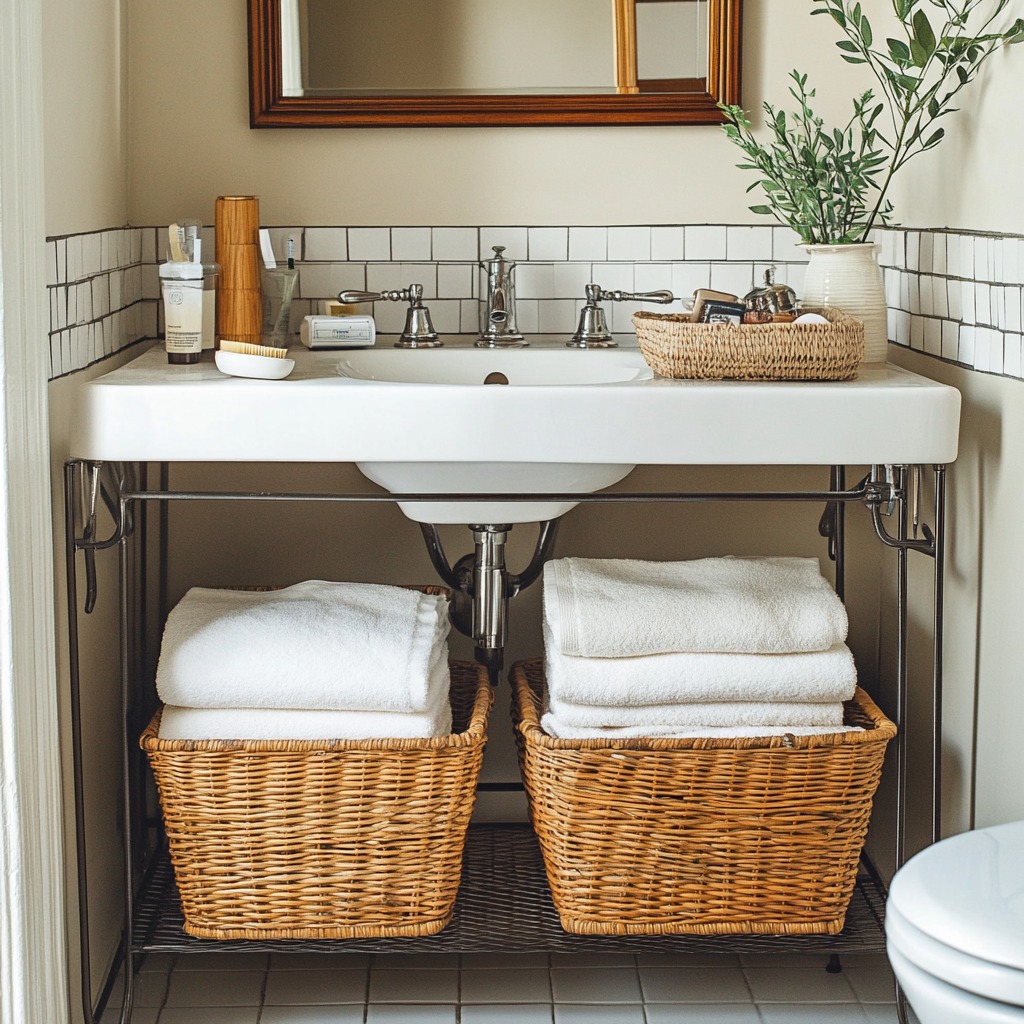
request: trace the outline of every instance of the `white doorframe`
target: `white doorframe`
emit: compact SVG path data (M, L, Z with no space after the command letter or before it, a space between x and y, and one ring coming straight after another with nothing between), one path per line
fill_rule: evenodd
M54 638L54 593L47 392L49 359L45 251L42 118L42 0L0 3L0 254L0 821L0 1024L65 1024L69 1020L59 743Z

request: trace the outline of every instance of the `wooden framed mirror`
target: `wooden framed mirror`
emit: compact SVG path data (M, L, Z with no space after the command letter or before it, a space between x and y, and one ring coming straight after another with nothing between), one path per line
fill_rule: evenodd
M501 6L491 0L248 0L251 127L521 126L534 125L691 125L721 123L718 102L739 103L741 0L558 0L521 0ZM392 59L403 75L399 80L388 67ZM384 21L375 26L366 19L383 13ZM536 8L535 23L526 21L530 8ZM498 26L486 22L496 14L503 20Z

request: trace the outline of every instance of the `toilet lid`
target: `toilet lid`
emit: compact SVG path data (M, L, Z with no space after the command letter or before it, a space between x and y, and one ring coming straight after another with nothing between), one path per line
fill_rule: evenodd
M905 921L891 902L886 908L885 925L887 944L890 955L895 951L920 970L946 985L989 999L1024 1008L1024 971L997 964L968 955L932 938Z
M936 843L913 857L894 875L888 900L911 925L947 946L987 962L1024 970L1024 821L966 832Z

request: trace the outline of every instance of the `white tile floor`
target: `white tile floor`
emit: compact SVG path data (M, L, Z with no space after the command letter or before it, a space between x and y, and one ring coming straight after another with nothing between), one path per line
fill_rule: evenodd
M893 978L883 954L844 955L842 973L826 973L824 957L782 953L776 955L686 954L411 954L279 953L267 954L197 953L148 957L138 976L133 1024L897 1024ZM120 987L116 988L100 1024L117 1024Z

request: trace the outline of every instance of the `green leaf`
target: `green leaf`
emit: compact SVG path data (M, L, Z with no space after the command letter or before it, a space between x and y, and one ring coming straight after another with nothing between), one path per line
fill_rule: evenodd
M870 48L873 41L873 33L869 22L866 17L862 17L860 22L861 36L863 44L865 48Z
M773 210L770 206L764 205L755 205L748 208L754 213L761 215L773 215Z
M911 54L910 49L907 44L900 40L890 38L887 41L890 55L895 63L902 66L911 61Z
M924 9L918 9L914 15L912 21L913 30L915 39L927 56L931 56L936 47L936 39L932 28Z
M859 53L860 49L856 44L848 40L841 40L836 43L836 46L840 49L848 52Z

